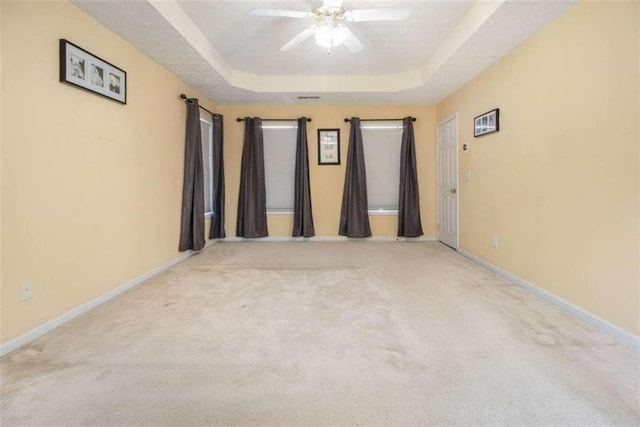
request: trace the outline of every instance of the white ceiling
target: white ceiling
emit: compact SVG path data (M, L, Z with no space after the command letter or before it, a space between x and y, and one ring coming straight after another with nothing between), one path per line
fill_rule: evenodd
M312 37L290 51L282 52L279 48L309 25L309 20L248 15L252 8L267 8L309 11L323 1L293 0L275 1L209 0L71 0L79 7L212 100L224 104L293 104L297 103L344 104L386 103L393 104L434 104L449 95L575 4L577 0L494 0L464 1L344 0L343 9L402 7L410 9L410 17L405 21L347 23L350 29L364 45L364 51L351 54L342 46L332 49L330 53L316 45ZM299 100L299 96L320 96L320 100Z

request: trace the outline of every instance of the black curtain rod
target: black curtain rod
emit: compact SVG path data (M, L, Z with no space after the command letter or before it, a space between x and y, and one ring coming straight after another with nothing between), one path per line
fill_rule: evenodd
M401 121L404 119L361 119L360 121ZM346 123L351 121L351 119L347 118L345 118L344 121ZM414 123L417 119L415 117L411 117L411 119Z
M185 100L185 102L187 102L191 103L198 99L194 98L191 98L187 97L184 93L180 95L180 98ZM212 112L206 108L200 105L198 105L199 107L200 108L206 111L214 116L214 118L218 118L219 117L218 114Z
M260 119L263 121L296 121L299 119ZM245 118L237 118L236 120L237 122L241 122L245 120ZM311 122L313 120L310 118L306 118L307 122Z

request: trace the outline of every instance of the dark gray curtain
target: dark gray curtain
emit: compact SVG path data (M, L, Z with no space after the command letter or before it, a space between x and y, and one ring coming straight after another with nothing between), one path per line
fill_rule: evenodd
M212 202L213 208L213 213L210 230L209 239L226 238L224 224L225 202L225 188L224 167L223 144L224 137L223 124L223 116L219 114L214 114L213 117L213 167L212 174L213 198Z
M266 190L264 164L264 153L262 123L260 118L253 118L245 117L245 130L243 152L242 157L236 231L236 237L254 238L268 236L266 208Z
M307 121L306 117L298 118L298 124L296 148L295 179L294 212L293 237L311 237L315 235L310 192L309 165L308 158L307 135L306 127Z
M199 105L197 100L190 100L187 104L187 111L184 168L183 191L181 214L181 227L179 245L179 251L194 250L202 249L205 245L204 194L203 167L200 124Z
M417 237L423 235L421 223L418 185L413 124L411 117L407 117L403 119L403 128L400 163L399 201L398 210L398 236L405 237Z
M350 237L370 237L371 233L368 215L368 206L366 182L366 176L360 119L353 116L351 119L351 126L346 169L339 230L339 235Z

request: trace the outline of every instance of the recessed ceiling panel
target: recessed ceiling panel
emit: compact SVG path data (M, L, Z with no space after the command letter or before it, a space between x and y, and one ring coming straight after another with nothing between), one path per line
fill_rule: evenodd
M111 0L107 1L71 0L77 6L212 100L225 104L291 104L312 102L298 99L299 95L321 97L313 103L332 104L434 104L448 96L575 4L577 0L530 1L510 0L448 1L386 1L343 0L346 10L391 7L410 9L410 17L405 21L348 23L349 27L365 47L360 53L350 53L343 47L333 48L330 53L316 45L312 36L288 52L279 49L310 24L301 19L249 15L249 9L268 8L310 11L322 1L218 0Z

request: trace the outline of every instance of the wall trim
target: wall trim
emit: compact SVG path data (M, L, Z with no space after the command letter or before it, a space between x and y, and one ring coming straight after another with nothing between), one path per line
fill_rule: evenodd
M198 253L200 251L189 251L123 284L87 302L80 305L69 311L42 324L19 336L5 343L0 345L0 358L31 342L75 318L106 302L162 272ZM215 241L211 240L206 243L205 248L215 243Z
M343 242L363 241L382 242L391 242L395 241L402 242L413 242L417 241L426 242L424 241L433 242L437 241L437 238L432 236L423 236L414 238L402 237L395 237L391 236L385 237L351 238L340 236L316 236L308 238L298 237L275 237L268 236L270 237L254 238L228 237L220 240L220 242L291 242L298 241L302 242L307 241L320 241Z
M640 351L640 338L627 331L588 311L556 295L533 284L481 258L466 251L458 249L460 254L477 263L530 292L562 308L572 314L611 335L620 342Z

